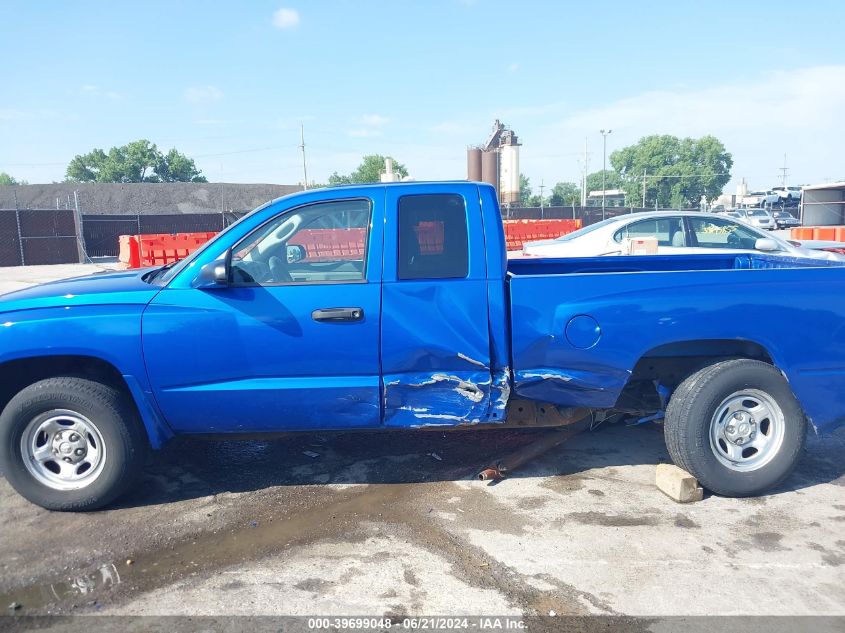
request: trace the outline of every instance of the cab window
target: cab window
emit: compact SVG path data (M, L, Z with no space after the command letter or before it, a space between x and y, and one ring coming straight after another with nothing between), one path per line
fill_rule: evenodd
M370 226L371 204L366 198L323 202L307 205L282 214L255 230L234 247L231 262L231 283L235 285L268 285L309 283L360 282L365 279L365 263Z
M455 194L427 194L400 197L398 203L398 246L397 275L400 280L462 278L468 275L468 242L466 209L463 197Z

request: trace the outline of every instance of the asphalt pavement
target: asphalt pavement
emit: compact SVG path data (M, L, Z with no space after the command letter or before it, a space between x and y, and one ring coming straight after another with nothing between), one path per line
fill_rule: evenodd
M249 440L177 440L152 456L141 485L109 509L85 514L47 512L25 501L0 477L0 607L14 604L17 614L274 615L403 615L407 614L470 615L845 615L845 429L823 438L811 437L797 471L778 489L758 498L730 499L707 495L702 502L680 506L654 487L655 464L669 461L659 424L605 426L579 434L497 484L475 480L476 472L502 456L537 439L549 430L429 431L297 435ZM0 290L88 270L83 267L0 270Z

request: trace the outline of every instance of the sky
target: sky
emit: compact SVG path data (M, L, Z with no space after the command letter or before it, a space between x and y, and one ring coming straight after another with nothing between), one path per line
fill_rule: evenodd
M607 154L650 134L716 135L734 156L731 189L744 176L751 189L775 186L786 160L789 185L845 179L845 2L810 0L797 4L778 1L618 2L443 0L377 2L364 0L145 1L141 2L0 0L0 54L4 60L0 96L0 170L31 183L61 181L73 155L147 138L163 150L174 147L192 157L209 181L294 184L303 181L299 126L304 124L308 181L324 182L332 172L349 173L366 153L392 155L418 179L466 179L466 147L483 142L496 118L514 130L521 141L520 167L536 191L560 181L579 181L586 139L590 172L602 169L602 128L613 130L607 138Z

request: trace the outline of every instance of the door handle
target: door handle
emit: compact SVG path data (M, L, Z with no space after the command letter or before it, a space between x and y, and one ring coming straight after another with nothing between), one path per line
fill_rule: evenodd
M313 320L319 322L351 322L363 320L364 315L363 307L337 307L335 308L326 308L314 310L311 314Z

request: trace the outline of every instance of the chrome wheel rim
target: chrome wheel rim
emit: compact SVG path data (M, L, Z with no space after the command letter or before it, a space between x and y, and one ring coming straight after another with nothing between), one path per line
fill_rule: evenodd
M785 428L785 419L782 410L773 398L764 392L754 389L746 389L732 394L723 400L712 417L710 425L710 441L711 449L719 462L731 470L738 472L749 472L761 468L770 462L778 453L783 443Z
M54 490L78 490L91 484L102 472L106 459L106 447L97 426L83 415L70 410L54 409L38 415L29 422L21 438L21 453L25 467L38 482Z

